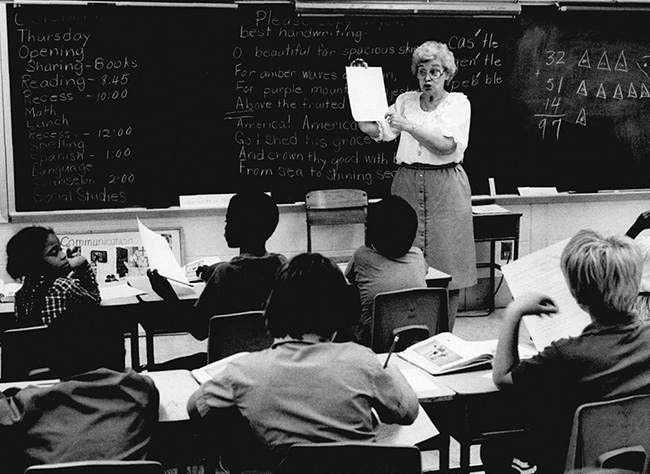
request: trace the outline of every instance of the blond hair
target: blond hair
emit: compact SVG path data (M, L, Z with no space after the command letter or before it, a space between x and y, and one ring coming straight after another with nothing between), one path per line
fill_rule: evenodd
M449 49L446 44L435 41L427 41L415 49L412 56L411 70L413 75L417 75L418 66L423 63L435 59L439 59L441 62L444 69L448 74L447 81L454 77L457 72L457 67L453 53Z
M638 295L639 287L642 271L642 259L640 251L631 238L624 236L604 236L592 230L580 230L568 243L561 254L561 268L572 294L578 303L586 307L594 318L605 319L631 311Z

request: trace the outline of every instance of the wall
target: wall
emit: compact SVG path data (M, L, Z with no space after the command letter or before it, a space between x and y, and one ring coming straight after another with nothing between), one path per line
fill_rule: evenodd
M520 257L570 236L578 230L587 227L604 232L625 232L641 212L650 208L650 192L622 193L579 195L560 195L556 197L536 198L524 198L508 196L495 198L475 198L476 203L496 202L513 211L522 213L520 233ZM134 210L99 213L41 213L21 214L13 217L11 223L0 223L0 245L4 246L13 233L25 225L37 224L49 226L60 232L81 233L91 231L137 230L135 215L152 228L182 228L182 264L202 257L214 255L226 260L236 254L236 249L228 249L223 238L225 209L183 210L176 209L160 211ZM281 205L280 222L277 231L268 243L268 249L291 256L306 250L306 226L302 204ZM321 228L315 238L314 247L331 256L351 253L363 240L362 229L342 226L337 228ZM486 291L483 285L479 291L468 292L465 305L471 309L482 304ZM478 245L477 252L479 261L489 261L489 244L483 243ZM496 298L497 306L505 306L510 296L503 284ZM5 270L6 256L3 250L0 254L0 279L8 280ZM480 278L487 278L487 270L481 269ZM497 244L497 257L501 248Z

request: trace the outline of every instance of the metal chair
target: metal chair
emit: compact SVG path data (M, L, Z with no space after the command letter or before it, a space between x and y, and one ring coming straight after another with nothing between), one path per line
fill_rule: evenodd
M27 468L23 474L164 474L165 470L159 462L147 460L91 460L89 461L84 461L50 464L34 465Z
M368 201L368 197L365 191L357 189L330 189L328 190L317 190L307 193L305 200L306 208L307 236L307 251L312 253L312 228L316 226L321 226L351 224L364 224L364 240L365 238L365 226L367 218Z
M230 314L216 315L211 318L209 323L208 344L208 363L218 360L236 353L246 351L250 352L265 349L271 346L273 338L267 331L263 311L250 311Z
M420 450L416 446L394 445L365 442L335 442L329 443L295 444L289 447L285 463L287 474L302 474L306 473L319 474L421 474L422 470Z
M401 350L406 346L428 337L448 330L448 292L446 288L428 287L426 288L416 288L380 293L375 296L373 308L373 316L371 326L371 348L378 353L388 352L396 334L400 333L401 346L394 349L397 351ZM405 337L409 334L416 337ZM428 328L428 333L424 330Z
M612 467L625 468L634 472L647 473L648 465L646 453L650 452L650 394L643 394L605 401L586 403L577 408L574 415L565 467L565 471L601 465Z

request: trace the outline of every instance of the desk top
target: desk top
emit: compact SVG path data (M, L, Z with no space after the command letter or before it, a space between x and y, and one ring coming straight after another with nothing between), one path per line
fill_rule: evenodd
M159 421L163 422L168 421L185 421L190 419L187 410L187 402L189 398L200 386L188 370L171 370L167 371L145 372L141 373L151 378L160 392L160 400Z
M127 279L130 286L144 292L144 293L138 296L129 296L110 299L102 301L101 306L111 307L136 305L142 303L155 303L164 301L152 289L147 277L132 277ZM180 301L195 301L199 297L205 286L205 282L194 283L192 287L187 287L175 284L172 284L178 295ZM2 302L0 305L0 315L13 314L14 310L14 306L13 302Z
M397 366L414 390L418 398L421 403L427 403L447 401L451 400L457 393L442 381L423 370L395 355L392 355L389 361L389 366ZM387 354L378 354L379 361L384 364Z

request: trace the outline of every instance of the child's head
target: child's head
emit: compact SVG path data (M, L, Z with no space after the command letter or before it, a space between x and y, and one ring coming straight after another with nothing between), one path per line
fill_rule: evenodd
M294 257L280 270L266 306L265 312L269 331L274 337L290 336L298 338L305 334L316 334L327 339L331 338L335 332L343 329L349 320L349 310L346 306L349 293L346 280L339 268L328 258L316 253L304 253Z
M251 241L265 243L271 236L277 227L279 219L279 212L277 206L271 197L262 192L252 191L246 191L235 194L231 199L228 206L226 217L225 237L230 248L238 248L244 246Z
M406 254L411 247L415 238L418 223L416 213L409 203L399 196L391 195L369 206L367 224L367 243L372 246L382 255L389 258L398 258Z
M622 236L611 236L605 237L592 230L581 230L570 240L562 252L561 261L561 268L572 294L578 303L586 309L593 317L605 322L609 318L631 310L637 298L642 270L642 258L639 250L630 238Z
M17 279L25 276L41 274L50 271L63 274L68 272L70 266L66 254L62 249L58 238L51 228L34 226L24 228L15 234L9 241L6 248L7 256L7 271L12 278Z

